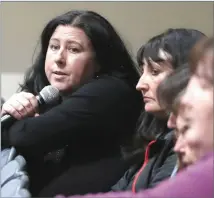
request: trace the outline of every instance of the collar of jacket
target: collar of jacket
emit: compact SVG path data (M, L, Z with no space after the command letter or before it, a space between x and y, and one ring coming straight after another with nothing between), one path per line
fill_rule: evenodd
M160 150L161 150L165 147L173 148L174 146L174 130L170 130L169 132L162 134L160 134L157 138L155 143L151 145L149 154L149 158L155 155L155 154L160 152Z

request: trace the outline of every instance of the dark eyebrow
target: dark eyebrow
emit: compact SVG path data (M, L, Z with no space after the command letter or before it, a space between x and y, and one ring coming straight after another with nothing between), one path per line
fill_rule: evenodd
M154 61L157 63L161 63L165 61L167 61L161 58L159 58Z
M83 45L80 43L72 40L68 40L68 44L75 44L80 47L83 48Z
M156 62L152 63L153 62L148 62L148 67L151 69L157 69L155 68L159 69L163 68L161 67L160 62Z
M50 41L55 41L59 42L59 39L55 38L51 38Z
M167 61L159 57L155 59L153 59L151 58L151 60L149 58L147 59L148 64L151 64L151 62L154 62L159 64L160 63ZM151 61L152 60L152 61Z
M161 63L165 61L167 61L159 57L158 58L152 59L152 61L157 63ZM150 65L151 62L148 57L147 61Z
M67 40L68 44L72 44L73 43L78 45L82 47L82 44L79 42L72 40ZM55 41L60 42L60 40L56 38L51 38L50 41Z

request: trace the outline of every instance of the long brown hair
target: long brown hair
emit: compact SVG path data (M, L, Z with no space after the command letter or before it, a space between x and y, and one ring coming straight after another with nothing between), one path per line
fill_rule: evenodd
M184 64L173 72L166 78L161 82L157 89L157 98L162 108L163 107L166 111L171 112L172 110L174 114L176 110L175 106L176 107L177 106L176 103L179 103L180 96L181 96L187 85L190 77L189 64L185 63L187 64Z
M210 72L206 69L204 69L204 74L209 83L211 83L213 86L214 80L214 54L214 37L210 37L208 38L204 38L202 39L198 42L196 44L191 51L189 59L189 62L191 74L195 74L200 62L203 61L203 60L207 54L207 53L211 51L212 56L211 61L212 72Z

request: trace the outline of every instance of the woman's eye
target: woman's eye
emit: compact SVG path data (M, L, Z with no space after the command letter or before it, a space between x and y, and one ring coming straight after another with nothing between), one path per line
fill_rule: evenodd
M185 134L185 133L189 128L189 126L185 125L187 126L185 126L181 129L181 133L184 134Z
M155 75L154 76L159 74L160 72L158 70L154 69L152 69L151 73L153 74L151 75Z
M211 83L207 82L209 81L205 79L201 79L200 82L200 84L201 88L206 89L210 88L211 86L210 87Z
M54 51L58 50L60 48L59 45L57 45L52 44L50 45L50 49L52 49Z
M141 75L144 73L144 68L142 66L140 69Z
M68 50L73 53L77 53L80 52L80 49L76 47L69 47Z

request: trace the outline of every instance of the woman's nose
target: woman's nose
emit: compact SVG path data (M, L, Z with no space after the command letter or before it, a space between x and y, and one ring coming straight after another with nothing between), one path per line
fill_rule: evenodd
M182 147L182 141L178 135L178 137L175 143L174 147L173 151L174 149L174 152L178 153L182 153L183 148L182 150L183 145Z
M59 50L61 51L58 51L57 55L56 53L55 62L56 62L58 66L64 66L66 62L66 57L65 59L66 56L64 51L63 50Z
M138 82L136 86L136 89L139 91L144 92L148 91L149 88L148 83L145 82L145 77L142 75Z
M167 127L171 129L177 128L176 127L176 116L172 113L171 112L169 118L167 122Z

